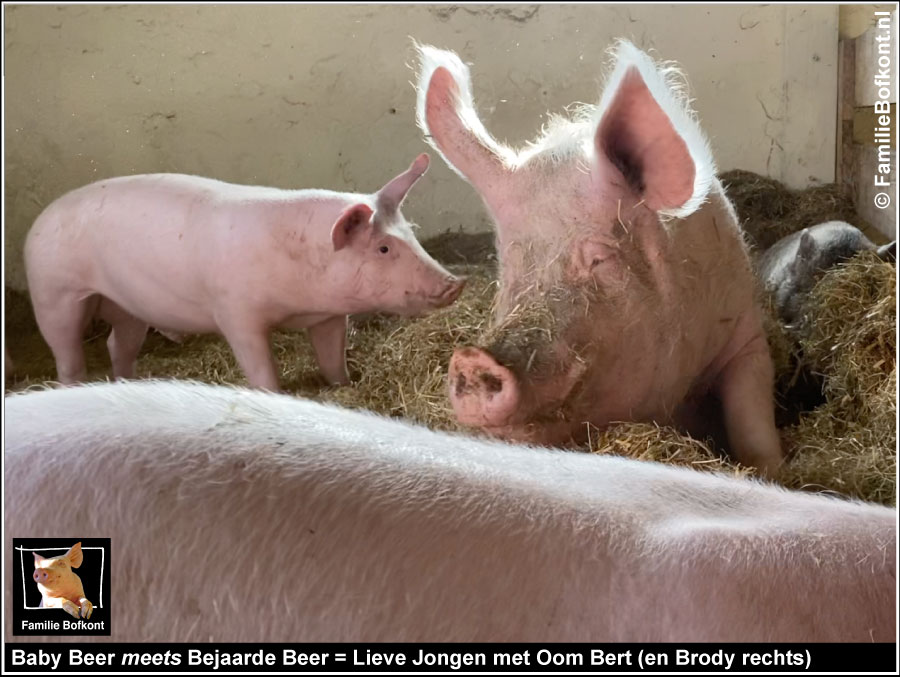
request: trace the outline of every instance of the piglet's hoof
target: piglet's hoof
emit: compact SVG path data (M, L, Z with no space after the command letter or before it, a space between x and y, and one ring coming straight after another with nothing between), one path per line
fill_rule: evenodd
M92 613L93 609L93 605L90 601L83 597L80 601L81 605L80 609L80 613L81 617L85 619L89 619Z
M62 604L62 608L68 613L76 619L80 618L80 610L78 606L74 603L69 600L65 600Z

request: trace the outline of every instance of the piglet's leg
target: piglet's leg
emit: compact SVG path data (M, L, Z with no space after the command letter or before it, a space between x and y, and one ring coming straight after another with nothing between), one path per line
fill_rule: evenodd
M345 351L347 327L347 316L342 315L333 317L308 328L308 334L316 355L318 365L323 376L333 385L345 385L350 383L347 369Z
M230 346L238 363L246 376L250 386L275 392L279 390L278 379L269 341L269 333L268 328L260 326L244 317L217 318L220 330Z
M61 607L68 613L76 619L80 618L80 610L79 606L67 599L62 601Z
M59 381L64 384L72 384L86 380L87 373L82 341L84 331L97 309L98 300L96 296L81 298L71 293L56 294L51 299L48 293L39 293L32 291L32 297L37 323L55 358Z
M109 299L104 298L101 302L99 311L100 317L110 323L112 330L108 338L107 343L115 378L126 379L134 378L137 358L146 336L148 325L141 320L133 316Z
M92 614L93 609L93 605L86 597L82 597L79 599L80 607L80 613L81 617L85 619L89 619Z
M774 369L764 335L760 333L730 360L719 375L718 388L731 454L742 464L758 468L763 476L771 478L775 476L783 461L781 445L774 418Z

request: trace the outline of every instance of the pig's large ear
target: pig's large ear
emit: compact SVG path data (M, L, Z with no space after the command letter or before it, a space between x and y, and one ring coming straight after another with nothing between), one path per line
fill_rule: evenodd
M430 158L425 152L418 156L407 170L393 179L376 193L376 203L379 211L389 213L396 211L400 207L408 192L411 188L428 169Z
M371 221L373 210L368 204L360 203L347 208L339 217L332 228L331 235L334 251L339 251L368 228L372 228Z
M455 53L415 43L419 58L417 85L417 121L427 140L456 172L477 187L487 188L514 165L515 153L495 140L487 131L478 116L474 106L469 69Z
M83 554L80 541L70 548L68 552L64 556L68 561L72 568L76 568L80 567L83 561Z
M629 42L621 40L616 47L616 63L595 115L595 148L600 159L609 161L642 197L649 208L664 215L680 218L686 217L700 207L706 199L715 179L715 168L708 143L688 105L679 71L675 67L655 64L652 59Z
M45 558L35 552L32 552L34 559L34 565L36 568L40 566L40 562Z

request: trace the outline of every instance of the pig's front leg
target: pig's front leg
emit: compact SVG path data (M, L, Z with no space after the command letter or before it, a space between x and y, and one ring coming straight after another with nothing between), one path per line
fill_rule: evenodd
M774 418L774 369L765 337L760 330L759 334L753 339L726 364L719 376L717 388L720 399L731 452L742 465L757 467L763 476L771 478L775 476L783 461L781 445Z
M347 316L342 315L330 318L308 328L308 334L315 352L320 371L331 385L345 385L350 383L349 377L346 365L346 350Z
M86 597L82 597L79 599L80 609L80 613L81 617L85 619L89 619L92 614L93 609L93 605Z
M68 613L76 619L80 618L80 609L78 605L71 601L66 599L61 603L61 607Z
M279 388L278 378L269 340L269 328L246 317L229 317L224 319L216 317L221 332L229 344L251 387L278 392Z

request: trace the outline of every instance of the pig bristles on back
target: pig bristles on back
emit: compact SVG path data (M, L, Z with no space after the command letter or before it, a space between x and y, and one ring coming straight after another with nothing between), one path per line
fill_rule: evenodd
M709 144L697 121L695 112L691 109L684 74L673 62L656 62L629 41L621 39L610 48L612 64L599 104L577 104L569 116L551 114L539 137L516 150L499 143L486 131L475 110L469 70L455 53L414 42L419 55L419 73L417 83L417 121L428 141L453 169L459 173L441 152L431 137L425 116L426 93L433 73L439 67L447 67L460 89L455 103L460 118L474 135L512 170L531 162L558 164L573 160L593 160L595 152L594 134L622 79L629 69L636 68L653 96L687 146L696 168L693 192L689 200L677 208L659 212L664 216L683 218L697 210L705 201L715 182L716 169Z

